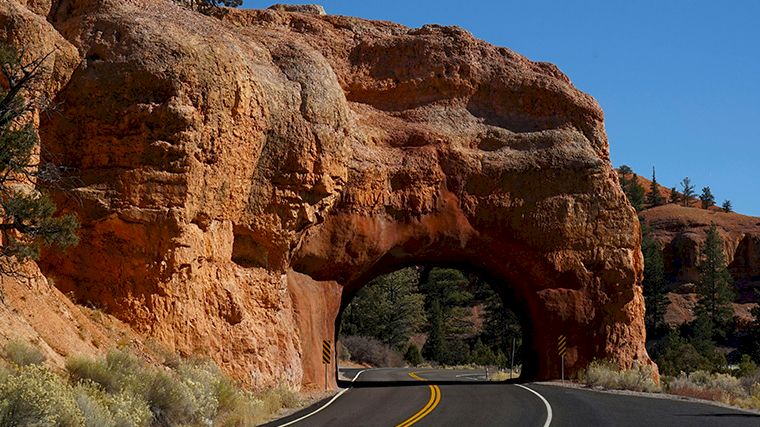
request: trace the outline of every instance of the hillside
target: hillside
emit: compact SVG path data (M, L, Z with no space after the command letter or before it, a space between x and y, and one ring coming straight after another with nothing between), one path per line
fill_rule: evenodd
M708 209L702 209L699 199L692 198L688 206L670 203L654 207L645 205L639 216L651 236L662 249L665 271L671 291L669 298L671 302L666 319L672 324L682 323L693 318L692 308L696 300L694 285L699 279L698 267L701 248L706 236L707 231L714 223L725 245L724 252L738 295L735 311L740 319L749 320L749 310L756 302L753 289L760 288L760 218L732 212L726 213L721 208L714 206ZM651 192L651 181L638 175L638 183L643 187L646 195ZM658 184L658 189L664 200L669 200L671 189ZM635 174L618 174L631 181Z

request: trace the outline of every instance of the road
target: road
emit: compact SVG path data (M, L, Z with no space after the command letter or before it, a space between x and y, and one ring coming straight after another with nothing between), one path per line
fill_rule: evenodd
M366 369L350 384L350 388L326 406L328 399L290 416L271 423L266 426L416 426L540 426L549 427L626 426L667 427L690 426L747 426L760 427L760 415L702 403L604 393L540 384L513 384L484 381L483 371L463 370L399 369ZM346 369L341 371L347 378L355 378L360 370Z

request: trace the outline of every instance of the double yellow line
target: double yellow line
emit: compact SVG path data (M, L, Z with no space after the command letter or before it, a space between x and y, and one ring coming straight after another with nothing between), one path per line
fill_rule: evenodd
M433 411L439 403L441 399L441 395L440 388L436 385L429 385L430 393L431 393L430 398L426 405L419 411L411 417L396 426L397 427L405 427L413 425ZM411 377L419 381L428 381L413 372L408 374Z

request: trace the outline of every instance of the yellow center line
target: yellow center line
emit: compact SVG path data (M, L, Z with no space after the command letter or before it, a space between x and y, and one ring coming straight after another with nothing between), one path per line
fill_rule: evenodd
M436 385L428 385L431 394L428 402L423 408L411 417L396 426L397 427L407 427L413 425L433 411L439 403L441 399L441 393L439 387ZM419 381L428 381L413 372L408 374L411 377Z

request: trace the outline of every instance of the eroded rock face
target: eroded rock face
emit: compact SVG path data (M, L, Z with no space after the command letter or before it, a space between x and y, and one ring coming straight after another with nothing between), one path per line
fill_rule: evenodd
M376 274L404 265L428 262L457 263L487 275L518 309L529 331L527 375L539 379L559 376L556 336L566 334L570 346L565 367L571 373L595 358L611 358L628 367L635 361L651 363L645 351L639 225L610 166L602 111L593 99L574 88L567 77L550 64L532 62L514 52L479 41L462 29L434 26L412 29L390 23L274 10L231 11L221 21L184 10L169 2L142 0L63 0L50 10L49 24L78 50L80 61L57 97L61 110L40 125L48 158L77 171L79 183L58 198L65 209L77 212L83 224L81 244L64 255L48 253L42 266L62 290L101 307L142 333L184 353L206 352L247 383L322 386L320 340L334 338L336 317L344 299Z
M755 301L751 288L760 287L760 218L747 216L735 213L727 213L717 210L708 210L669 204L643 211L641 215L651 231L653 237L663 249L663 257L666 272L676 284L696 283L700 280L698 266L701 260L701 251L709 228L714 224L724 242L724 252L729 269L740 295L742 302Z

